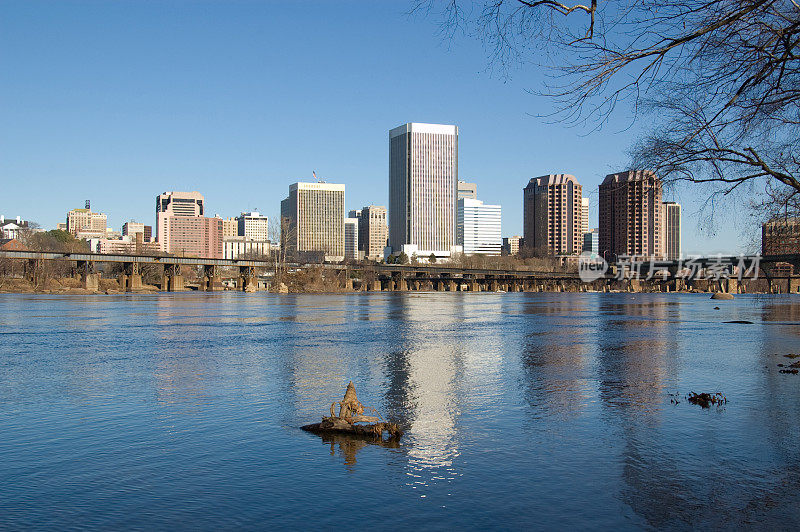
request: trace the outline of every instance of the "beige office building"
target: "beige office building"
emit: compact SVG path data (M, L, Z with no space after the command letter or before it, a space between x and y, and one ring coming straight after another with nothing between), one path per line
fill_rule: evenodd
M662 184L652 171L626 171L620 173L607 175L599 189L599 255L609 260L624 255L641 259L654 257L664 258L662 218Z
M328 261L340 261L344 259L345 253L344 223L345 215L345 184L297 182L289 186L289 197L281 201L281 245L285 248L287 256L301 258L306 257L310 259L323 258Z
M242 236L248 239L256 241L266 241L269 239L268 230L268 217L256 211L244 212L237 218L237 236Z
M105 238L107 231L107 214L92 212L91 209L80 208L68 211L66 223L67 231L77 238L79 232L83 238Z
M231 238L239 236L238 228L239 224L238 219L233 217L228 217L230 218L222 219L223 225L223 238Z
M162 251L171 253L170 244L171 240L169 219L176 217L200 217L204 216L204 196L198 192L195 191L191 192L165 192L156 197L156 238Z
M387 210L385 206L380 206L370 205L362 208L358 213L359 225L358 242L359 250L363 252L364 258L368 259L377 260L383 258L384 250L387 245L388 235Z
M523 224L524 247L529 252L538 255L563 255L580 253L583 246L583 228L582 187L571 174L552 174L531 179L524 189Z
M458 128L453 125L409 123L390 130L389 207L389 244L394 254L405 250L427 257L431 253L441 256L449 256L455 245L455 225L458 172Z

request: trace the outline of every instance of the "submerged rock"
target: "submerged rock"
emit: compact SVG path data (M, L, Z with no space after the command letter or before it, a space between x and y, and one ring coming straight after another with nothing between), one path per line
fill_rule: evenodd
M718 300L733 300L734 298L733 294L722 292L715 292L711 297L711 299Z
M727 403L727 398L722 394L718 392L714 394L704 393L696 394L698 393L691 392L686 398L690 403L699 405L703 408L709 408L712 404L719 406Z

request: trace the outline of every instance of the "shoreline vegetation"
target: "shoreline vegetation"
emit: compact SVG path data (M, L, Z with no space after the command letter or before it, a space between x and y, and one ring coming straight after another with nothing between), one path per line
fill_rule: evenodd
M635 281L602 280L586 283L579 280L557 281L542 281L538 283L519 284L514 287L500 283L494 289L484 284L477 290L466 282L441 283L437 286L430 282L420 283L414 288L403 288L394 283L388 285L386 280L355 278L341 272L325 271L321 268L310 268L303 270L281 274L270 280L260 279L256 286L244 290L231 278L225 278L225 285L209 292L218 293L227 291L248 292L264 292L288 294L321 294L375 292L444 292L462 291L497 293L516 292L594 292L617 293L680 293L717 294L721 292L760 294L784 294L790 291L778 281L772 282L765 278L745 280L729 291L723 284L707 280L697 280L690 286L679 286L661 281ZM144 280L139 288L133 290L124 288L121 280L100 276L96 290L86 288L79 277L67 276L52 276L34 283L31 279L22 276L10 277L0 277L0 293L71 295L99 295L133 293L146 294L164 291L158 282L148 279ZM185 288L177 292L203 292L196 279L188 279Z

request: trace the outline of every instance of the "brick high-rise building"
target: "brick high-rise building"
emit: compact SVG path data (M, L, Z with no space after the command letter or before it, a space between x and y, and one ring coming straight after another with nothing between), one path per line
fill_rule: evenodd
M171 216L166 218L166 234L170 236L165 244L167 252L178 255L207 258L223 258L222 220L218 218L210 218L198 216Z
M763 256L774 255L793 254L800 253L800 218L788 217L786 218L775 219L763 224L762 225L762 248L761 253ZM780 262L772 264L765 265L764 269L773 275L794 275L795 269L791 264Z
M531 179L524 189L523 222L524 248L530 253L541 255L562 255L580 253L583 247L582 220L582 187L571 174L553 174Z
M162 251L169 253L171 252L169 244L171 240L169 219L176 217L200 217L204 216L204 196L198 192L194 191L192 192L165 192L156 197L156 238Z
M307 183L300 182L290 185L288 197L281 202L281 245L289 257L305 256L311 259L318 257L330 261L340 261L344 259L345 253L344 221L345 184L317 183Z
M455 243L455 226L458 171L458 128L452 125L408 123L390 130L389 213L389 244L395 254L407 249L409 257L413 252L426 257L431 253L448 257Z
M358 211L359 229L358 240L359 250L363 252L364 258L376 260L383 258L384 250L387 245L388 234L387 215L387 209L383 206L370 205L364 207Z
M625 255L638 258L664 257L662 217L662 184L652 171L627 171L607 175L599 189L599 255L609 260L614 260L617 256Z

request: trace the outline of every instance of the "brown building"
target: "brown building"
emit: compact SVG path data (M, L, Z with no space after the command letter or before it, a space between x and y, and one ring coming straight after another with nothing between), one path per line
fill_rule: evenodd
M165 244L170 253L180 255L207 258L223 258L222 232L223 234L222 220L218 218L210 218L195 216L170 216L165 221L165 229L169 239Z
M762 256L800 253L800 219L796 218L785 218L781 219L775 219L763 224L762 225L762 248L761 252ZM789 263L776 263L764 266L773 275L794 275L794 269Z
M571 174L552 174L532 179L524 189L523 222L523 245L526 252L541 255L562 255L580 253L583 245L582 226L582 187Z
M622 254L639 258L664 257L662 219L662 184L652 171L627 171L607 175L599 189L599 255L611 261Z

